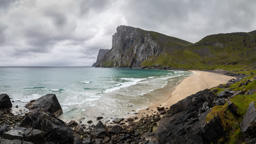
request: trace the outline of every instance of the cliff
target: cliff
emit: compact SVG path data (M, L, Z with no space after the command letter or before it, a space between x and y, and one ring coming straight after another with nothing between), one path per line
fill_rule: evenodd
M113 35L112 42L112 48L106 53L102 59L96 62L95 67L119 67L140 68L181 69L201 69L205 70L218 69L231 69L234 65L239 68L250 67L255 67L256 65L255 59L256 49L256 35L255 31L249 32L250 33L243 32L209 35L194 44L177 38L168 36L155 32L142 30L142 29L125 26L119 26L116 33Z
M97 59L96 62L91 66L96 66L102 59L109 50L110 49L100 49L98 53Z
M127 26L119 26L116 33L113 35L112 42L112 49L103 57L101 61L95 64L96 67L121 67L138 68L147 67L147 63L152 63L159 59L159 56L167 52L171 54L175 51L183 47L192 44L188 42L177 38L168 36L158 33L150 31L146 31L141 29ZM160 65L152 65L149 67L157 67Z

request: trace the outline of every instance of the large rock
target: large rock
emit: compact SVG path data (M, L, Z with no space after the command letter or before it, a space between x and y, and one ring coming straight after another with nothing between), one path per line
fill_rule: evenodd
M34 143L21 140L15 139L16 140L3 139L4 138L0 139L0 143L3 144L34 144Z
M115 118L113 121L113 122L118 124L125 119L123 118Z
M43 131L36 129L29 128L25 130L24 133L24 140L38 144L43 144L45 143L45 139L44 136L45 138L45 133Z
M62 121L59 119L50 115L43 111L37 111L39 112L35 112L27 116L20 125L23 127L37 129L42 131L45 133L45 137L48 143L49 142L53 142L62 144L69 143L73 143L75 136L71 129Z
M202 133L202 135L207 142L207 143L211 143L211 142L215 143L221 138L224 133L224 128L223 128L221 120L219 116L214 116L216 117L212 118L209 122L205 123L201 126L202 128L201 127Z
M5 125L0 126L0 138L2 136L5 131L7 131L8 127L4 124Z
M27 128L21 127L16 127L4 133L3 136L4 139L15 140L15 139L22 140L23 140L24 136L23 138L24 132L26 129Z
M235 92L231 91L228 91L224 90L226 91L222 91L217 94L217 97L222 98L228 97L233 95Z
M208 106L211 107L212 105L213 100L215 96L214 95L210 90L206 89L206 90L201 91L186 98L182 100L171 106L169 110L168 109L168 113L172 115L177 113L180 112L184 111L191 108L195 106L200 107L204 104L202 103L208 102Z
M203 103L208 102L208 106L212 106L212 102L215 96L210 90L205 90L197 93L186 98L171 106L166 115L159 121L159 125L157 130L156 133L156 137L159 143L182 143L201 144L205 143L205 142L201 134L201 119L204 119L206 114L200 114L198 110L202 109Z
M106 128L101 121L99 121L92 131L93 132L91 132L94 137L97 138L103 138L107 135L107 131Z
M0 109L7 108L12 108L12 104L8 95L6 94L0 94Z
M113 126L110 130L109 133L117 134L121 132L122 128L121 126L117 125Z
M234 116L238 116L239 115L237 111L237 106L233 103L230 101L227 102L228 108L228 109Z
M256 110L254 104L255 106L254 102L251 102L249 105L249 106L245 115L244 116L244 117L241 123L240 124L241 132L245 134L246 136L250 136L251 138L256 137Z
M62 114L63 112L63 111L61 107L55 94L48 94L44 96L43 96L38 99L34 101L29 102L26 106L26 108L27 108L32 111L39 110L37 109L42 109L44 111L52 113L53 115L57 117L58 116Z

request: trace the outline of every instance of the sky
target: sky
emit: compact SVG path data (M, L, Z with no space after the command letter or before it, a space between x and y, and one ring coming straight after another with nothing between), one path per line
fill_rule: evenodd
M111 49L112 41L112 36L116 31L116 27L120 25L126 25L158 32L183 39L195 43L207 35L219 33L240 32L247 32L256 30L256 0L0 0L0 66L91 66L96 60L97 54L99 49Z

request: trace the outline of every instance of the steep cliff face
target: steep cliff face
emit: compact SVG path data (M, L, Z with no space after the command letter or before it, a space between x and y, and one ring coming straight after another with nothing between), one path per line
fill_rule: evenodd
M96 66L102 59L109 50L110 49L100 49L98 53L97 59L96 62L91 66Z
M153 63L158 59L160 55L166 52L171 52L181 48L186 45L190 45L190 43L179 39L154 32L144 30L127 26L119 26L116 33L113 35L112 42L112 49L108 52L105 55L99 62L94 65L100 67L119 67L140 68L145 67L147 63ZM152 65L155 67L159 67L159 65Z

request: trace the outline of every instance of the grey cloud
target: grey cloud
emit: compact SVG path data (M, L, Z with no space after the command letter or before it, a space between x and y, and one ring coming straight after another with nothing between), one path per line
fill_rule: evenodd
M88 13L89 11L93 11L97 12L104 11L106 7L110 5L114 0L80 0L78 4L79 6L80 13L83 15Z
M58 29L58 27L62 27L67 23L67 19L64 13L62 13L58 12L55 8L54 10L54 7L50 8L45 10L45 15L51 18L52 18L52 19Z
M18 0L1 0L0 3L0 10L3 9L8 9L13 3L17 1Z
M210 34L222 32L231 32L235 29L240 30L253 29L253 26L256 14L254 6L256 5L256 1L249 0L247 1L234 0L232 1L228 0L218 1L217 0L213 1L197 0L198 1L190 0L181 0L177 1L171 0L164 0L152 1L142 0L138 1L132 0L122 7L127 11L128 11L125 15L129 24L132 25L149 29L161 32L170 35L182 38L189 41L195 42L199 40L204 36Z
M65 0L61 1L53 0L46 0L42 1L36 0L0 0L0 47L1 51L0 56L0 65L90 65L96 60L97 54L99 49L111 49L111 39L118 25L129 25L148 30L155 31L194 42L198 41L205 36L210 34L231 32L238 31L250 31L255 30L256 17L256 13L255 9L256 1L252 0L214 0L210 1L202 0L110 0Z
M7 28L7 27L3 25L2 26L0 22L0 45L2 45L4 43L5 39L5 31Z

